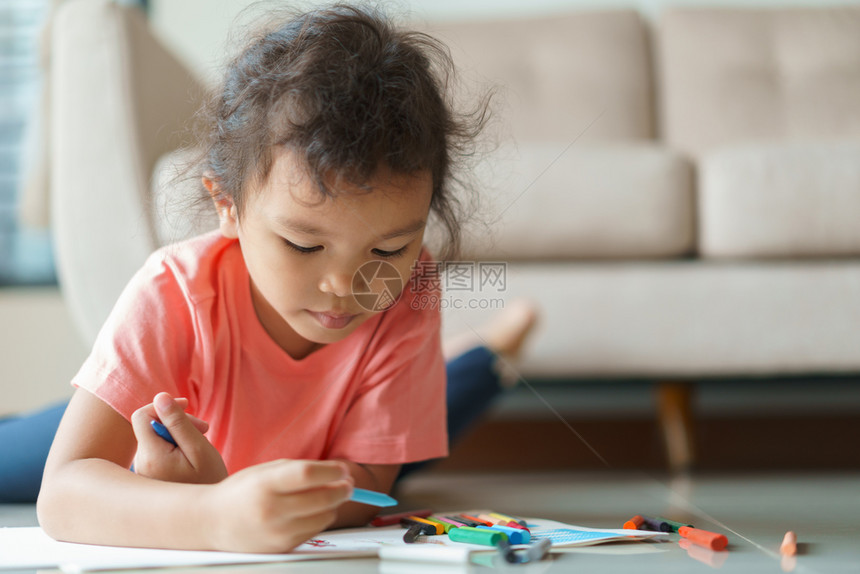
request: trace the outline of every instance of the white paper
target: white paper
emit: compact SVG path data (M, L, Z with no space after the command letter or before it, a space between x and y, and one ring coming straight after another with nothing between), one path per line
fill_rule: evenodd
M43 568L59 568L69 574L99 570L148 568L174 566L193 566L260 563L363 556L373 556L377 554L378 544L345 543L336 547L304 544L290 554L258 554L117 547L58 542L48 536L38 527L0 529L0 569Z

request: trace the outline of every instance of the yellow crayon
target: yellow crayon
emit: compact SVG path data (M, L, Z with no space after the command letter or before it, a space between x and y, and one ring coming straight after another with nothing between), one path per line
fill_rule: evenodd
M491 512L488 516L509 522L511 521L519 523L519 521L515 518L498 513Z

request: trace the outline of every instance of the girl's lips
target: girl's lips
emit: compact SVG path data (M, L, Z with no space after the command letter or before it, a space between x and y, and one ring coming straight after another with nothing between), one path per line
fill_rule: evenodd
M310 311L308 312L324 327L328 329L341 329L347 326L357 315L352 314L342 315L336 315L325 313L321 313Z

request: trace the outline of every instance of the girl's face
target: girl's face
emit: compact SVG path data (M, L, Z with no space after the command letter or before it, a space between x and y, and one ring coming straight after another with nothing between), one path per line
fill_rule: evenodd
M420 252L432 194L432 179L429 172L409 175L395 174L383 166L367 184L371 191L348 184L332 184L337 197L322 199L316 184L302 172L290 151L277 152L267 183L250 191L240 223L230 202L218 201L222 234L238 238L250 276L252 297L258 318L272 338L291 356L300 359L325 344L340 341L378 311L365 309L353 296L354 278L361 265L372 260L383 260L396 268L405 287ZM359 292L368 286L359 281Z

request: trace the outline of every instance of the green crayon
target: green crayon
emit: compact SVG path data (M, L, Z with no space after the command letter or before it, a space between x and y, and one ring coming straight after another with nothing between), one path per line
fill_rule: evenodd
M466 526L451 529L448 534L449 538L453 541L488 546L496 546L502 538L507 539L506 534L501 532L489 529L481 529Z
M665 525L669 527L671 532L678 532L679 529L684 526L694 528L693 525L685 523L675 521L662 517L656 517L656 521L659 523L664 523L661 526Z

